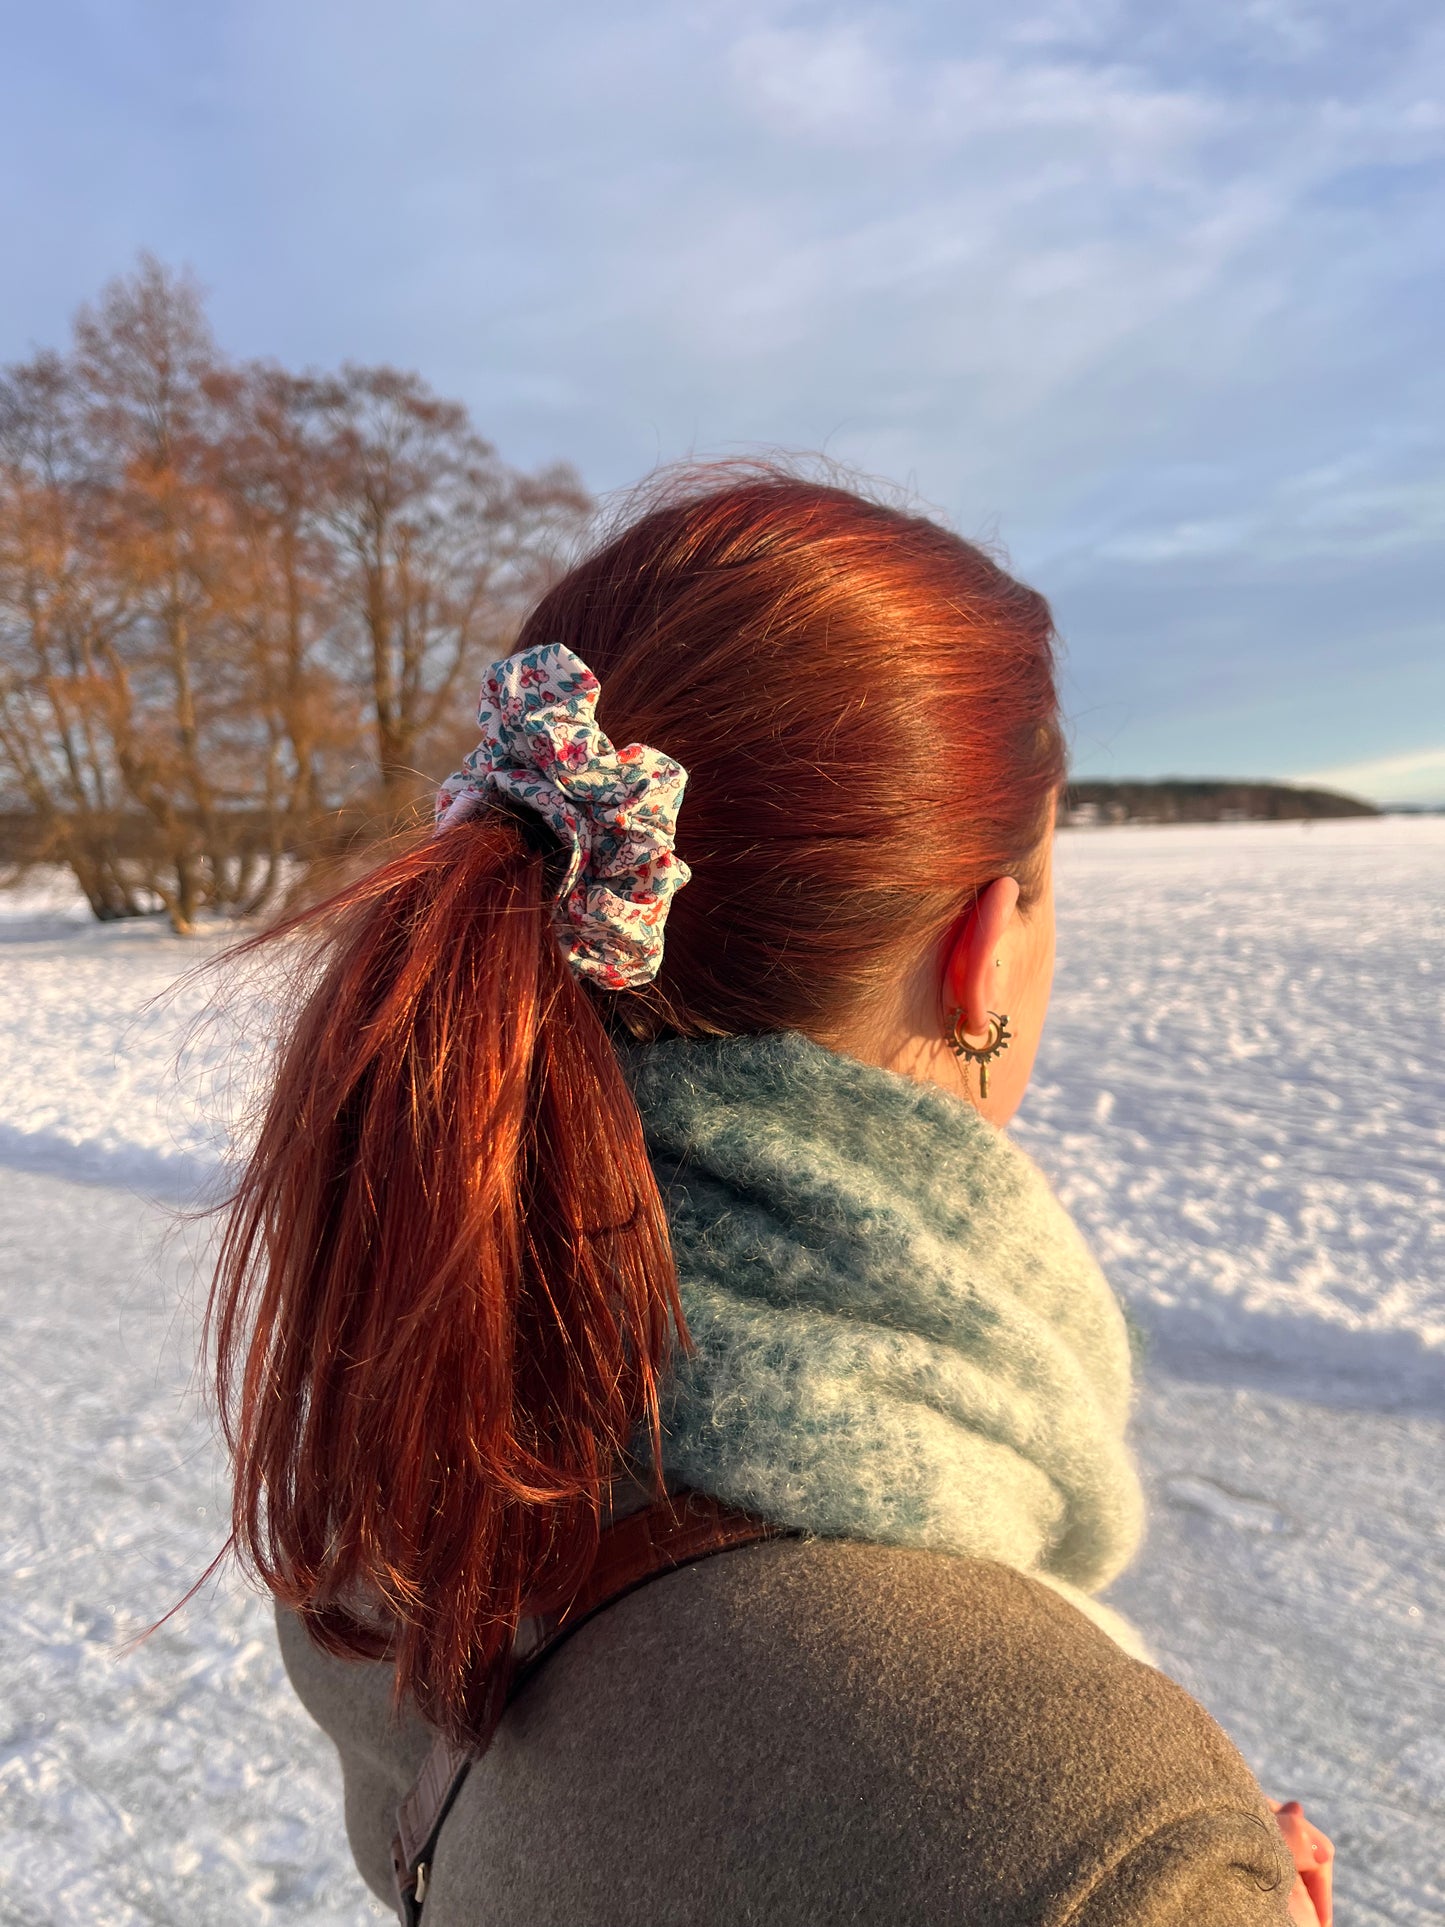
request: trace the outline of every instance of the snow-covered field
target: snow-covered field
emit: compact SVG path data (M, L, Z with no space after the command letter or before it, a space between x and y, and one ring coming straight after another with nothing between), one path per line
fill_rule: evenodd
M1445 1921L1445 868L1445 820L1068 833L1059 842L1060 967L1054 1017L1017 1134L1051 1174L1147 1336L1136 1440L1155 1504L1146 1553L1114 1593L1169 1668L1211 1706L1273 1792L1298 1796L1339 1845L1342 1924ZM329 1750L288 1697L262 1602L223 1579L139 1649L119 1649L181 1596L224 1537L219 1459L193 1376L201 1228L177 1224L173 1206L217 1169L237 1052L235 1026L214 1021L193 1035L178 1076L175 1053L212 992L204 980L170 988L204 951L154 926L95 928L61 888L0 897L0 1922L26 1925L380 1921L349 1865Z
M1273 1382L1298 1388L1344 1382L1404 1400L1445 1390L1445 818L1074 832L1060 840L1060 966L1049 1027L1017 1135L1042 1161L1164 1363L1268 1364Z

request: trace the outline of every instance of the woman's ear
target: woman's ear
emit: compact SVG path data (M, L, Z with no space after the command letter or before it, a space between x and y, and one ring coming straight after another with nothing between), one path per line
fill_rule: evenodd
M1000 951L1002 940L1016 913L1021 888L1015 878L1002 877L987 885L978 895L952 939L945 958L942 991L945 1021L952 1010L963 1009L965 1036L981 1042L988 1031L989 1012L997 1006Z

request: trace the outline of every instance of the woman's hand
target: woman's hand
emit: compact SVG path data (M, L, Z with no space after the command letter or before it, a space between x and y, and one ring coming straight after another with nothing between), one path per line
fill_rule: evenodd
M1306 1820L1301 1805L1296 1801L1282 1803L1269 1798L1268 1803L1274 1813L1281 1833L1293 1857L1297 1878L1290 1896L1289 1917L1293 1927L1332 1927L1332 1882L1334 1847L1328 1837Z

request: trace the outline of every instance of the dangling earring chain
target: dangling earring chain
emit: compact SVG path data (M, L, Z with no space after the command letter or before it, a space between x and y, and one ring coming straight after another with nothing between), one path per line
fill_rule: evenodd
M989 1094L989 1063L1008 1047L1010 1035L1007 1016L990 1012L988 1030L984 1044L976 1047L967 1042L963 1032L963 1012L961 1008L951 1011L950 1018L952 1032L949 1043L956 1055L979 1064L979 1097L986 1100Z

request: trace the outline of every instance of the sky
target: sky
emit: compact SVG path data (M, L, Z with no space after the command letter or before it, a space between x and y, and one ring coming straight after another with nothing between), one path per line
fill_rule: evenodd
M676 458L775 449L813 451L908 488L964 535L994 543L1052 601L1065 649L1064 686L1077 772L1093 776L1246 775L1330 783L1382 801L1445 802L1445 13L1434 0L1014 0L893 0L875 7L732 0L557 0L542 9L468 0L49 0L6 8L0 74L0 362L64 340L73 310L146 249L200 277L223 345L299 365L394 361L464 401L504 457L523 466L567 458L603 493Z

